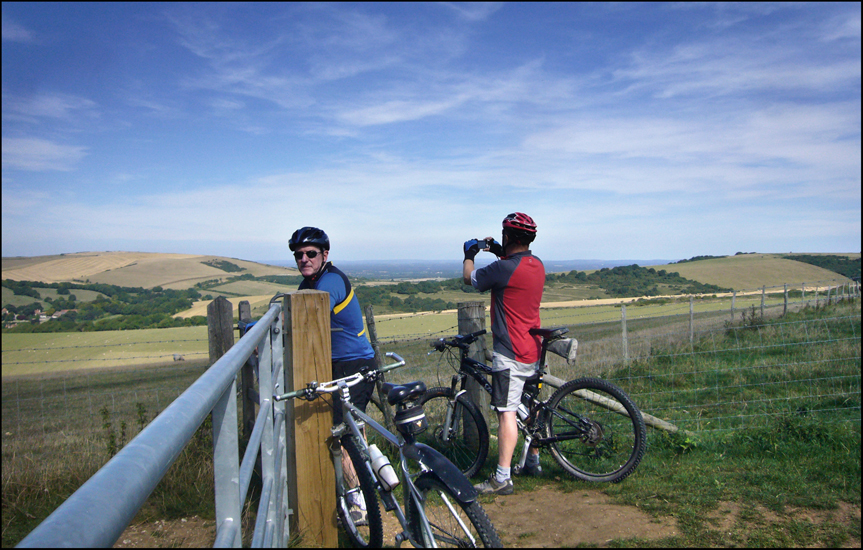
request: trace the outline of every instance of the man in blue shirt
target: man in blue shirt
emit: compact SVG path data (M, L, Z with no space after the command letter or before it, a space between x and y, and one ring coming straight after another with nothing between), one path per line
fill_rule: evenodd
M310 289L328 292L330 297L332 357L332 369L333 379L339 379L358 373L365 367L376 368L374 352L366 336L360 304L346 275L327 261L330 245L329 238L323 230L313 227L304 227L294 232L289 242L289 247L293 254L303 279L299 286L299 290ZM365 411L375 386L369 382L363 382L349 389L352 403L361 410ZM367 520L366 506L361 492L348 495L349 510L357 525L363 525ZM355 488L358 484L353 466L347 453L342 453L343 470L350 486ZM333 414L334 424L342 423L343 417L337 395L333 393L335 406Z
M334 379L342 378L359 372L364 367L375 368L374 351L366 336L361 307L347 276L327 260L330 247L329 239L325 232L315 227L304 227L294 232L289 243L299 270L304 279L299 286L299 290L308 289L326 291L330 295L331 329L333 375ZM365 411L375 385L371 383L362 383L350 388L352 402L361 410ZM336 423L343 421L341 411L338 407L333 415Z

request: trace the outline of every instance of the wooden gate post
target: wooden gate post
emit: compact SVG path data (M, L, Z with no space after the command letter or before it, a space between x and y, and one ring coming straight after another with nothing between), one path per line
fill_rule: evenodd
M310 402L296 399L285 402L286 422L288 502L294 513L291 518L291 532L303 536L303 544L330 548L338 546L336 518L335 475L327 443L331 436L332 410L322 398ZM302 290L286 294L284 305L285 317L284 378L285 392L305 388L310 381L331 381L332 375L329 293L320 291Z
M255 371L258 359L253 353L241 369L241 386L243 426L243 441L248 441L254 428L255 420L257 415L255 404L259 402L259 397L256 392L255 387ZM240 337L243 336L242 332L245 326L251 322L251 309L249 301L244 300L238 303L238 326L240 329Z
M225 297L219 296L208 305L207 310L209 354L210 366L213 364L233 346L234 342L233 312L232 305Z
M485 305L483 301L458 303L458 332L463 335L485 329ZM484 417L488 420L489 416L490 397L479 385L474 379L468 378L466 388L471 399L478 407ZM469 357L487 364L485 338L482 337L470 346Z

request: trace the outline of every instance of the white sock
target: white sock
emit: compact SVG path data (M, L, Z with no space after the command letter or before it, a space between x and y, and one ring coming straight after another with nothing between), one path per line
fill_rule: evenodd
M511 473L511 467L504 468L498 465L495 475L495 479L500 483L507 481L510 477Z

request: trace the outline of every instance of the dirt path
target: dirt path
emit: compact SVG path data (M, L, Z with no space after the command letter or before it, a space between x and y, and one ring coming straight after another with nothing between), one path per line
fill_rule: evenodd
M604 546L612 539L636 537L655 540L677 534L676 524L672 518L656 519L635 507L611 504L609 498L598 491L588 490L565 493L556 489L550 484L531 491L497 498L483 504L505 547L563 547L581 544ZM113 548L174 547L186 548L212 546L215 536L214 522L196 517L128 526ZM392 546L394 535L401 530L394 516L388 513L384 517L385 545Z
M496 528L505 547L573 547L578 545L605 546L613 539L637 537L645 539L657 539L677 535L676 521L671 518L657 519L635 507L612 504L609 497L595 490L582 490L566 493L557 490L551 485L545 485L533 491L495 498L493 502L485 503L484 507Z

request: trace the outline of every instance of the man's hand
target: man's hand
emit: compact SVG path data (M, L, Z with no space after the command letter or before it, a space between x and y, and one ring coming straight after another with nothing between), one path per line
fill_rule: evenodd
M488 246L487 250L495 255L495 256L500 257L504 255L504 251L502 245L498 242L491 238L487 238L486 242Z
M465 260L469 260L473 261L480 249L480 242L484 246L486 242L475 239L471 239L464 243L464 254Z

